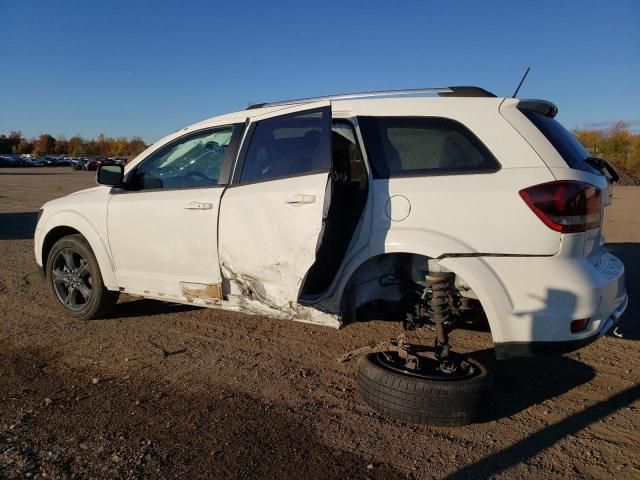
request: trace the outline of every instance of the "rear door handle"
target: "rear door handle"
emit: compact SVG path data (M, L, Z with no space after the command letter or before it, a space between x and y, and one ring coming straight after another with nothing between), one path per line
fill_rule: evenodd
M184 209L195 210L209 210L213 208L213 207L212 203L204 202L193 201L184 205Z
M311 204L315 203L316 199L316 195L299 194L295 194L290 196L285 199L285 203L290 204Z

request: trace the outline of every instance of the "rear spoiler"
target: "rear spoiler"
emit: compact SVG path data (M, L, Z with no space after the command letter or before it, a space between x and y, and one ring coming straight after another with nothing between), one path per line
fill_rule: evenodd
M558 108L554 103L544 100L530 99L525 100L520 100L516 107L520 110L524 110L533 111L552 118L556 116L558 112Z

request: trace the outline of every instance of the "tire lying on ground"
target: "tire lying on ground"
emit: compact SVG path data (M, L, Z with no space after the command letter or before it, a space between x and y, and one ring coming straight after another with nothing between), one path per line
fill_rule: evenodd
M466 425L482 419L490 407L490 392L493 386L493 377L483 365L472 359L466 360L475 366L475 375L468 378L453 380L436 380L414 376L389 369L379 362L376 352L360 358L358 366L357 385L358 392L367 404L387 416L410 423L438 426L457 426Z

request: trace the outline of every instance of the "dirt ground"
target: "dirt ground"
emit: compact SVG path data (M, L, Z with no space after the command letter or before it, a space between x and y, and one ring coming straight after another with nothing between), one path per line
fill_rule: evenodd
M494 361L488 331L458 330L452 339L457 350L472 352L493 367L497 379L493 405L488 405L485 421L461 428L436 428L405 424L385 418L365 405L354 392L356 363L338 364L335 358L348 350L397 335L401 329L397 322L373 321L346 326L343 330L124 297L109 319L85 322L71 320L55 312L33 258L32 238L38 209L46 200L93 185L93 173L51 168L41 169L0 169L0 478L456 478L548 479L553 478L640 478L640 327L640 187L618 187L604 228L610 248L625 261L631 302L620 329L626 338L606 337L579 352L558 357Z

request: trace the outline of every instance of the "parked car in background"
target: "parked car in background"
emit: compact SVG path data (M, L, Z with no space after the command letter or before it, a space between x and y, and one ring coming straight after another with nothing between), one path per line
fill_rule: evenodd
M102 160L98 159L88 159L84 164L83 168L84 170L93 171L97 170L100 165L102 165Z
M43 167L47 166L46 162L45 162L44 158L36 157L31 157L31 158L24 160L24 166L31 167Z
M74 158L72 159L71 160L71 166L73 170L85 170L85 165L88 161L87 159L81 158Z
M10 156L6 156L2 155L4 156L0 156L0 167L6 168L10 168L19 166L19 161L15 158Z
M69 166L70 165L70 161L65 157L61 156L45 156L43 160L46 166L53 167Z

